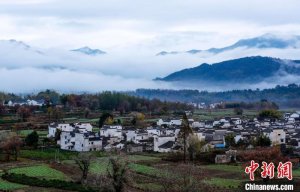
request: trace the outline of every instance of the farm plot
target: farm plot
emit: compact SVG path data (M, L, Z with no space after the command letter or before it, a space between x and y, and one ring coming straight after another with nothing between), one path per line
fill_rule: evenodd
M243 170L242 166L229 165L217 164L212 164L210 165L202 166L200 167L204 169L215 170L228 172L243 173L244 173L244 168Z
M12 182L5 181L0 178L0 191L11 191L24 188L27 187L27 186L15 183L10 183Z
M43 178L49 180L53 179L62 180L71 180L65 174L57 170L51 168L47 165L45 164L41 164L43 165L38 165L25 167L15 168L11 169L8 171L9 173L22 174L32 177L34 177Z
M211 185L223 188L239 188L243 181L241 180L233 179L217 178L216 177L214 178L204 180L204 182L210 185Z

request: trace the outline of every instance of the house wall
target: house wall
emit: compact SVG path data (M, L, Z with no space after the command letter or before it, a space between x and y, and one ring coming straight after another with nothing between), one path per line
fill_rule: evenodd
M133 130L129 130L128 132L127 130L126 137L126 141L133 141L134 142L136 136L136 132Z
M286 140L286 134L284 130L282 129L277 129L273 130L270 134L270 139L272 143L272 147L274 145L282 144L285 144Z
M48 126L48 133L47 137L50 138L51 137L55 137L56 131L56 127L54 127Z
M159 148L158 147L163 144L169 141L175 141L175 137L173 136L167 137L163 136L165 137L161 137L155 136L154 139L154 151L159 151Z
M73 147L72 142L71 144L72 138L70 132L61 132L60 139L60 141L59 141L61 149L66 150L71 150Z
M100 135L107 137L115 137L122 138L122 127L120 126L108 126L110 127L105 127L100 129Z
M88 146L85 146L84 148L89 150L90 151L100 151L102 148L102 140L97 140L93 141L88 141Z
M88 145L88 138L84 138L84 135L80 133L75 133L75 145L74 147L75 151L89 151L89 148L87 147Z

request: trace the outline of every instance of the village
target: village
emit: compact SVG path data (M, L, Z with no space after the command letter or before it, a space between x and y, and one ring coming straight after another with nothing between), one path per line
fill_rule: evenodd
M263 161L277 165L281 162L292 162L292 170L293 180L276 178L266 181L256 176L257 183L281 183L298 186L300 181L299 159L300 155L300 112L294 109L280 110L274 103L264 100L253 103L230 103L222 102L207 104L168 102L131 97L117 93L103 93L99 95L59 95L50 91L46 91L37 96L32 96L28 98L7 99L0 104L1 113L0 124L0 191L9 191L20 190L33 192L38 191L117 191L118 186L122 186L122 191L132 191L136 192L145 191L157 192L186 191L234 191L239 192L249 180L249 175L245 173L245 167L253 160L259 163Z
M54 138L57 132L60 131L60 138L57 142L61 149L73 151L99 151L124 150L129 153L144 152L177 152L183 149L182 143L178 142L182 124L182 119L168 119L170 120L159 119L154 126L138 129L127 127L126 128L121 125L103 125L97 132L93 132L93 126L88 123L77 123L71 124L51 123L48 127L48 138ZM270 119L268 118L260 120L256 118L250 119L243 119L239 117L226 117L213 121L195 121L192 119L187 119L188 123L192 130L192 134L200 141L206 142L201 151L207 151L211 149L222 149L231 145L225 141L227 136L232 136L236 144L240 143L247 144L246 148L250 149L254 147L250 142L262 135L269 139L271 146L275 146L279 145L292 147L295 154L300 154L300 112L285 113L283 119Z

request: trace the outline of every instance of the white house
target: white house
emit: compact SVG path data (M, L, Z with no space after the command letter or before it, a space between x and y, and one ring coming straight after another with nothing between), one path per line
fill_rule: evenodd
M205 123L204 122L194 121L192 124L192 128L198 128L206 126L205 125Z
M166 125L170 125L170 121L165 120L167 121L162 120L164 119L159 119L157 122L158 127L159 126Z
M100 135L106 137L117 137L121 139L122 137L122 126L120 125L104 125L100 130Z
M285 144L286 142L286 134L284 130L282 129L274 129L270 134L270 138L272 145Z
M174 125L179 126L182 124L182 120L180 119L178 120L172 120L170 121L170 125Z
M62 131L58 143L59 144L61 149L65 150L76 151L98 151L102 149L102 140L98 134L81 129L77 128L76 128L72 131Z
M75 139L74 150L77 151L100 151L102 148L102 142L101 138L94 135L92 135L89 133L83 133L77 132L79 133L75 133Z
M290 118L299 118L300 115L298 113L294 113L290 115Z
M127 130L125 134L126 134L126 141L130 141L134 142L135 139L137 134L136 131L137 130Z
M166 152L164 148L163 150L160 146L170 141L171 141L175 142L176 140L175 136L173 135L169 135L171 136L154 136L154 151L161 152Z
M202 132L196 132L192 133L196 136L197 136L198 139L204 141L205 139L205 134Z
M52 123L48 125L48 133L47 137L55 137L56 131L59 130L63 132L71 132L75 130L75 128L77 128L82 131L92 132L92 125L88 123L84 123L66 124L62 124Z
M231 118L232 122L236 125L238 125L242 124L242 120L239 118Z

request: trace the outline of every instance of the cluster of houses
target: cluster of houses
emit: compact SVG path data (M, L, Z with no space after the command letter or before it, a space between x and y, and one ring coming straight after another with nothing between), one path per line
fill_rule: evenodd
M120 125L104 125L98 132L93 132L93 128L91 124L86 123L66 124L59 124L53 123L49 125L49 132L48 137L54 137L59 129L60 134L60 139L58 143L62 149L75 151L124 150L128 152L142 152L146 151L167 152L175 152L183 149L179 137L182 121L181 119L172 119L166 120L160 119L156 122L157 126L149 127L142 129L127 128ZM271 119L258 120L257 118L249 119L243 119L236 117L228 117L213 121L195 121L192 119L188 119L190 127L193 129L193 135L206 142L206 149L213 148L223 148L226 146L225 137L230 134L233 135L236 143L240 140L249 140L262 134L270 138L272 145L288 144L300 149L300 111L293 113L286 113L283 119L279 120Z
M3 103L4 106L8 106L11 107L19 105L22 106L22 105L31 106L43 106L44 104L44 100L33 100L27 99L29 100L12 101L8 101Z

